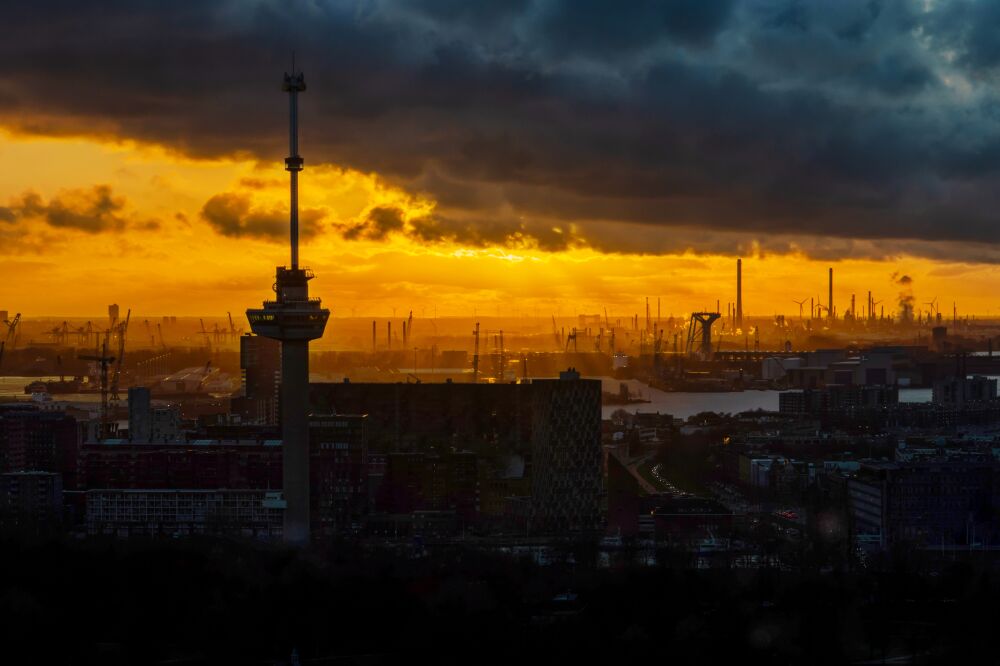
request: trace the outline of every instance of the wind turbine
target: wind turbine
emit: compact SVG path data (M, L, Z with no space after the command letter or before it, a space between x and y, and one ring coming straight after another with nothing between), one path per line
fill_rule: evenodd
M938 298L935 296L931 302L925 302L924 304L929 306L930 310L929 311L931 319L936 319L936 314L937 302Z
M810 299L807 298L800 301L799 301L792 299L792 302L798 304L800 313L799 315L801 321L803 318L803 309L804 303L808 300Z

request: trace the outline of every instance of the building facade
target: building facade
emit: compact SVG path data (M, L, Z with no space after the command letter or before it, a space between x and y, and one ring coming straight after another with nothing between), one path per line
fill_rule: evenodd
M601 383L597 380L583 380L574 369L560 374L559 380L533 380L532 464L530 529L534 532L557 533L594 531L601 527L602 466L601 433Z

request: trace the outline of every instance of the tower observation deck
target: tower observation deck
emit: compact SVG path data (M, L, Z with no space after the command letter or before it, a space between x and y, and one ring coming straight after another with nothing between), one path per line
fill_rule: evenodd
M281 425L283 445L283 491L285 503L283 534L286 542L298 545L308 544L310 523L308 413L308 342L323 336L330 310L321 307L320 298L309 298L308 283L313 277L312 272L299 266L298 247L298 174L303 168L304 161L298 153L297 97L306 87L303 74L295 71L294 64L292 74L285 74L282 90L289 94L289 156L285 160L285 168L290 174L290 231L291 267L277 266L274 287L276 299L264 301L262 308L247 310L247 317L253 333L282 341L281 400Z

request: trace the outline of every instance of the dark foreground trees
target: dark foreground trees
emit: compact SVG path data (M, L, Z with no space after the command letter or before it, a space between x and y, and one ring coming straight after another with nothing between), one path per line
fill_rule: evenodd
M4 663L103 664L281 664L296 647L304 664L458 663L623 663L627 659L655 659L657 663L843 663L915 655L918 663L950 663L973 654L996 654L997 634L990 626L998 586L991 575L964 565L924 578L904 573L803 575L769 571L683 571L661 567L605 570L565 561L546 567L463 548L442 549L416 559L405 552L342 545L306 553L238 542L192 540L164 542L0 542L0 623L7 638L0 647Z

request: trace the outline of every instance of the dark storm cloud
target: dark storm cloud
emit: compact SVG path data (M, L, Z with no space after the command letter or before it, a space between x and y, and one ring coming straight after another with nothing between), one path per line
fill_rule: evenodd
M51 227L62 229L71 229L93 234L111 231L122 231L131 222L125 213L126 198L115 195L109 185L97 185L87 189L66 190L46 201L36 192L27 192L11 201L7 207L0 207L0 221L10 224L28 220L41 220ZM132 226L145 226L156 221L132 222Z
M367 214L364 220L358 223L348 225L342 228L342 235L345 239L354 240L361 238L380 241L386 239L391 233L402 230L404 226L404 215L402 210L394 207L376 207Z
M44 1L5 8L5 38L0 44L0 120L27 130L128 135L203 156L246 154L271 161L282 155L285 104L276 82L294 46L311 85L303 100L303 141L307 163L329 162L380 173L392 183L429 194L440 203L434 216L404 224L401 215L364 219L352 237L380 239L399 232L428 241L531 243L554 250L585 243L606 251L623 251L675 230L689 249L706 251L751 241L775 247L834 247L823 238L856 240L855 251L892 252L892 245L931 254L991 256L1000 239L1000 120L995 83L1000 54L997 2L897 0L698 0L615 2L592 0L520 0L492 3L419 0L359 0L355 2L198 2L110 1L93 10L67 1ZM205 215L223 234L281 237L270 211L256 216L237 199L222 198ZM606 231L616 222L640 240Z
M225 236L236 238L252 238L283 243L288 237L288 209L280 206L268 208L255 205L249 195L239 192L225 192L213 196L202 207L201 216L215 231ZM324 212L316 209L305 209L300 212L300 239L309 241L319 233L321 222L325 216Z

